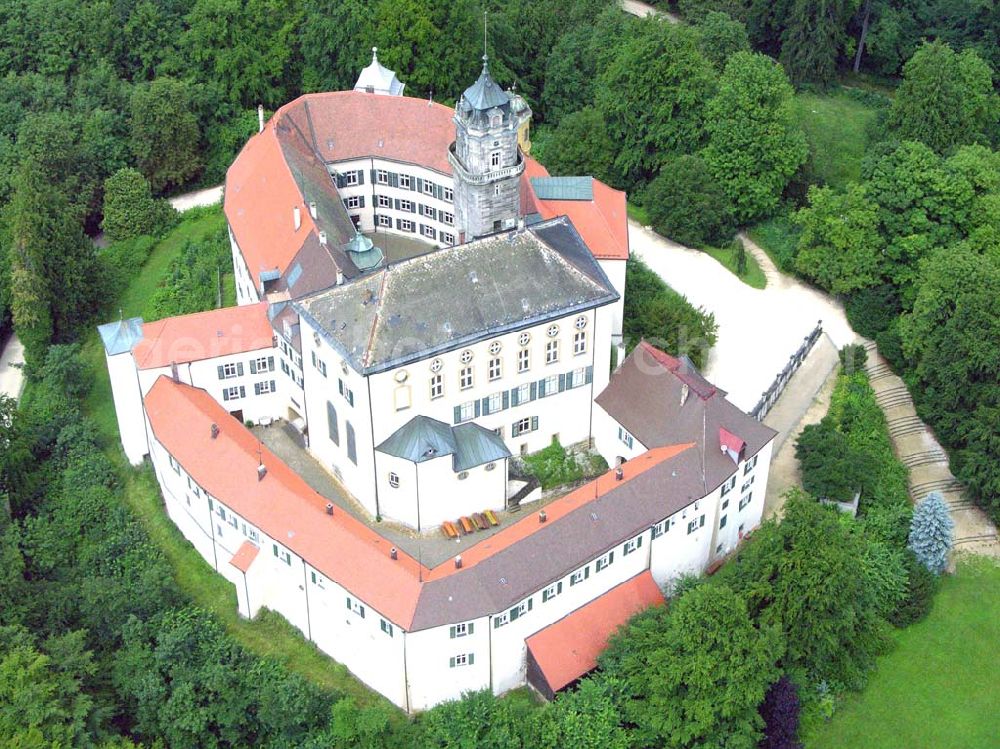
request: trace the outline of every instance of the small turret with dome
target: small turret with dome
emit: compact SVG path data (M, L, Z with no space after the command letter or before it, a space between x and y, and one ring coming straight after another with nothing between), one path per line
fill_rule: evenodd
M395 72L386 68L377 59L377 47L372 47L372 62L362 70L353 90L363 92L397 96L402 96L405 85L397 77Z
M479 77L463 94L457 103L453 120L456 127L456 141L450 146L449 159L454 172L456 218L466 240L514 227L517 222L520 205L520 176L524 169L524 159L517 141L522 113L514 111L511 96L493 79L488 66L488 56L484 52L482 72Z

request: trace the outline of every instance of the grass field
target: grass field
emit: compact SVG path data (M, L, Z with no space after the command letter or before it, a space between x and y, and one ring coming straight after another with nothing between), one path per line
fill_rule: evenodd
M163 509L158 485L149 469L134 469L128 466L121 451L109 378L99 337L94 330L83 342L83 357L92 373L92 388L85 403L85 411L95 421L107 453L120 467L123 479L123 498L171 564L177 584L192 602L216 616L234 638L254 653L277 661L321 687L351 695L362 705L384 700L354 678L346 668L326 656L281 617L265 611L255 620L247 621L238 617L234 587L210 567L170 521ZM139 275L122 294L119 305L125 317L140 315L170 264L179 254L184 241L208 236L225 224L221 210L181 222L155 246ZM233 286L230 274L223 277L225 304L235 303ZM400 712L398 720L406 720Z
M1000 565L983 557L969 557L960 562L956 575L945 578L928 619L894 633L895 649L879 660L878 669L862 693L845 698L830 721L803 726L804 749L989 749L1000 746L1000 602Z
M818 181L834 187L841 187L859 179L862 159L869 141L868 128L878 115L876 109L851 97L839 89L830 94L800 93L794 97L795 115L806 134L809 145L814 176Z
M737 272L737 252L731 247L720 248L710 247L699 248L719 262L742 281L753 288L762 289L766 287L766 278L763 271L752 254L746 252L746 270L743 276L739 276Z
M787 273L793 272L793 267L796 247L798 240L798 230L787 216L776 216L748 229L747 233L750 238L764 250L779 269Z

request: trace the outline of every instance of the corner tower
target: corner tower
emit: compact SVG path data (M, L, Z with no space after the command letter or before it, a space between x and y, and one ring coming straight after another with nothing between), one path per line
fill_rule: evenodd
M524 160L518 145L519 114L513 111L511 97L491 78L485 54L482 72L477 81L464 92L455 109L456 140L450 147L448 157L453 170L457 225L463 230L465 241L516 226L520 205L519 180L524 168Z

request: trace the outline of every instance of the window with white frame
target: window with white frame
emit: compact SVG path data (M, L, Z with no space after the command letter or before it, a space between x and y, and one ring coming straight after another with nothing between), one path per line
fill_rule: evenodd
M460 362L463 364L467 364L473 360L474 354L471 349L466 349L461 352L460 357Z
M414 205L411 201L407 200L399 200L399 208L401 211L412 212L414 211Z
M377 206L380 208L392 208L392 200L390 197L383 195L377 195Z
M443 368L443 363L440 358L436 358L432 360L429 366L430 370L435 373L439 372Z
M490 155L490 162L491 168L498 168L501 163L501 155L500 151L493 151Z
M574 572L570 576L570 585L572 586L581 583L589 578L590 569L588 565Z
M502 393L494 393L487 397L486 402L486 414L496 413L502 410Z
M348 196L345 201L345 204L348 209L359 209L362 207L361 202L361 196Z
M400 219L399 226L400 230L408 232L414 232L415 225L413 221L405 219Z
M278 547L278 545L272 543L273 555L290 566L291 564L291 554L287 551Z
M460 389L464 390L472 388L474 383L473 369L470 365L460 370Z
M431 226L425 225L421 225L421 234L426 237L432 240L436 238L437 233L435 229Z
M226 401L235 400L244 396L245 388L241 386L227 387L223 391L223 400Z
M743 509L751 503L752 499L752 492L747 494L741 498L738 505L738 509L742 511Z
M465 623L460 623L450 626L450 638L454 639L474 634L474 622L467 622Z
M457 667L470 666L474 664L474 653L464 653L453 656L449 659L449 666L453 668Z
M428 195L433 196L435 191L435 186L431 181L424 180L423 185L423 190L424 194Z
M392 219L390 216L382 215L378 215L377 218L378 226L386 228L392 228Z
M401 174L399 177L399 187L403 189L411 189L411 179L410 175Z
M536 417L526 417L520 419L513 423L512 428L512 436L514 437L534 431L537 427L538 422Z
M255 394L259 395L271 393L276 391L276 384L274 380L266 380L255 383Z
M488 377L490 381L492 381L500 379L502 375L501 360L498 356L489 360L488 365Z
M595 571L598 572L602 571L608 567L613 563L614 556L614 552L611 551L596 560L595 567Z
M238 363L227 363L220 366L223 378L233 378L238 376Z
M445 244L450 245L454 245L455 238L453 234L447 233L442 232L440 236L440 241Z
M705 518L704 514L688 522L687 531L689 535L704 526Z
M528 598L509 610L509 618L511 622L531 611L533 607L533 602L532 598Z
M572 370L569 376L569 387L572 388L580 387L586 383L586 368L578 368L573 370Z
M748 474L755 466L757 464L758 456L756 455L749 459L746 463L744 467L744 475Z
M446 224L450 226L454 224L454 216L452 213L441 211L440 214L440 218L441 222Z
M443 396L443 376L439 373L431 376L430 381L430 398L433 400Z
M639 549L642 545L642 536L638 536L627 541L626 541L623 547L623 555L627 555Z
M454 194L452 188L444 187L442 193L442 199L447 202L453 202Z
M542 381L542 385L539 392L539 397L550 396L559 392L559 375L551 375L546 377Z
M510 620L509 616L509 612L505 612L498 614L493 617L493 625L494 629L504 626L508 624Z
M475 401L469 401L459 405L459 417L461 422L472 420L475 416Z
M721 489L720 496L724 496L730 491L734 488L736 481L736 476L734 475L722 485Z
M265 356L263 357L259 357L253 360L251 368L252 372L261 373L271 371L274 369L274 358Z
M560 581L549 586L542 591L542 603L547 602L562 593L562 582Z
M359 173L356 171L351 171L343 174L344 184L347 186L353 186L359 184Z
M578 355L585 354L587 350L587 333L583 330L574 331L573 344L573 349L574 355Z
M523 404L529 402L531 399L531 383L525 383L517 387L517 404Z
M400 479L398 474L394 472L389 472L388 477L388 483L391 488L399 488L400 483Z
M618 434L619 440L631 449L633 448L634 442L633 436L623 428L620 425L618 429Z
M546 364L550 364L558 362L559 358L559 340L551 340L546 342L545 357Z
M348 609L361 618L365 618L365 609L364 605L348 596L346 599L346 604Z
M530 368L530 350L527 348L521 348L518 353L518 372L527 372Z
M435 208L425 205L421 205L421 214L433 220L437 220L437 212Z
M519 345L525 346L531 341L531 335L529 331L524 331L519 334L518 341Z
M381 169L376 171L376 182L379 184L389 184L389 175L387 171Z
M338 378L338 388L339 392L352 407L354 404L354 394L350 387L345 383L343 379Z
M394 637L394 632L392 624L385 619L383 617L380 621L380 627L381 631L390 637Z
M756 476L751 476L741 487L741 493L746 493L751 486L754 482Z
M179 475L180 473L180 465L178 461L171 455L168 456L169 463L172 469Z
M655 539L669 532L673 524L672 519L668 518L655 524L652 529L652 538Z

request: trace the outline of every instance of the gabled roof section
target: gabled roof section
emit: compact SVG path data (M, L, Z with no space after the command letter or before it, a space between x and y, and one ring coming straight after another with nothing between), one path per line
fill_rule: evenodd
M642 341L612 375L609 384L594 401L598 405L648 449L685 441L697 443L702 454L707 492L711 491L732 474L734 461L722 448L721 435L727 433L746 443L743 458L752 457L778 433L739 410L725 398L725 393L704 379L688 358L674 357Z
M550 177L545 167L527 156L525 170L521 182L521 215L537 213L544 219L565 215L571 220L596 258L604 260L628 260L630 252L628 234L626 194L592 177ZM588 188L590 197L584 197Z
M384 371L408 362L505 332L537 324L545 320L616 301L619 296L568 220L561 218L533 226L526 230L499 234L390 265L349 284L329 289L293 303L297 311L325 336L328 342L351 362L357 371L367 373Z
M111 356L131 351L137 343L143 339L143 320L139 316L104 324L97 327L107 355Z
M246 539L237 550L228 563L245 574L249 569L259 552L259 547Z
M224 308L204 312L167 318L142 325L142 340L134 346L133 352L137 369L148 369L186 363L269 348L273 347L273 333L268 315L268 303L262 303Z
M331 516L326 513L327 499L319 495L205 391L160 376L145 397L146 412L155 437L203 489L323 573L362 599L379 613L405 629L409 627L420 589L418 562L400 550L395 561L388 556L392 544L346 512L339 509ZM260 461L268 469L263 479L257 479ZM220 427L216 438L212 438L212 423Z
M452 456L454 473L460 472L491 462L511 457L511 453L502 439L494 432L474 423L469 423L453 426L429 417L421 415L413 418L401 427L375 449L380 452L413 462L419 463L445 456Z
M606 647L611 636L634 615L647 608L664 603L664 598L648 569L526 639L526 644L550 689L555 693L597 667L597 658Z
M372 93L397 96L402 96L405 86L397 77L395 72L386 68L377 59L377 47L372 47L372 62L362 70L354 87L354 91L368 92L370 88Z

